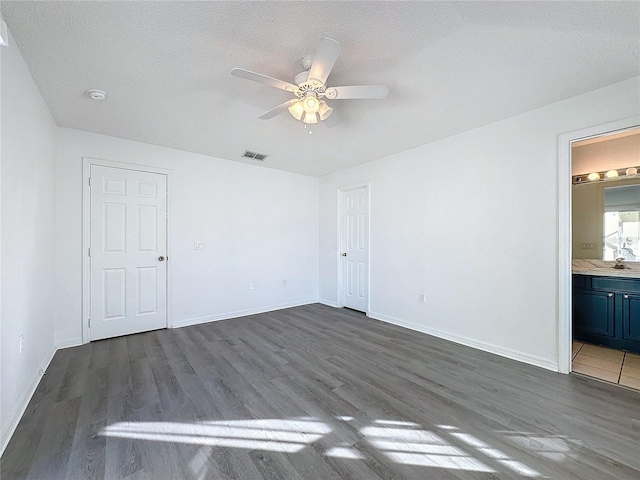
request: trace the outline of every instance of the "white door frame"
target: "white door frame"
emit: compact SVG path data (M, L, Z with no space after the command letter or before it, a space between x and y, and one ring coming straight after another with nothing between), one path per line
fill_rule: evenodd
M371 296L370 291L371 264L370 260L371 256L371 238L370 234L371 226L370 218L371 204L371 193L370 182L362 182L337 188L337 286L336 306L339 308L344 308L344 274L342 266L341 247L342 247L344 234L343 216L344 194L350 191L362 188L367 189L367 240L368 244L367 263L367 274L366 278L367 284L367 305L365 314L369 317L370 307L370 300Z
M571 372L572 318L572 276L571 261L572 257L571 178L571 142L603 135L640 126L640 116L635 116L605 124L595 126L559 135L558 190L558 262L558 310L559 316L558 327L558 366L559 372L567 374Z
M170 223L171 177L172 170L143 165L118 162L87 157L83 157L83 167L82 194L83 198L82 211L82 317L82 344L90 343L90 336L89 325L91 293L90 284L90 261L89 257L91 222L91 194L89 186L89 179L92 165L161 174L167 175L167 226L166 230L167 252L166 256L169 261L167 262L166 291L167 328L173 328L171 281L171 233Z

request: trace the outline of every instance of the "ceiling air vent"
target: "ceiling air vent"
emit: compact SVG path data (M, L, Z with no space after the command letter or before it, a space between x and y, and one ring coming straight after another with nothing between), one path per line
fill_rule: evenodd
M262 154L253 152L246 150L242 156L242 157L247 158L253 159L259 161L264 161L264 160L267 156L266 154Z

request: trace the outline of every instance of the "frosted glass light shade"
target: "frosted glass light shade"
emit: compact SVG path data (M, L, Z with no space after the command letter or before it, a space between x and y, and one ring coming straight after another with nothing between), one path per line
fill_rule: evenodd
M311 113L305 113L304 119L304 123L309 124L314 124L318 123L317 115L315 113L309 114Z
M288 109L291 115L297 120L301 120L303 115L305 112L302 105L302 102L299 101L288 107Z
M600 177L599 173L593 172L588 175L588 180L593 181L599 180L600 178Z
M320 105L319 101L316 96L311 94L307 94L303 100L302 104L304 111L308 114L315 114L318 110Z
M333 110L333 108L329 107L324 101L320 101L319 109L318 110L318 114L323 121L330 116Z

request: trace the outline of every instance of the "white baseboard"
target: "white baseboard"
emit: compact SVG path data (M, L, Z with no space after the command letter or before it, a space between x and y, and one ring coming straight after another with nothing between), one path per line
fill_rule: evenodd
M262 313L305 305L316 303L319 301L315 298L314 299L296 302L260 307L256 308L213 315L208 316L196 317L178 320L173 322L173 325L169 328L178 328L205 323L229 319Z
M385 315L373 312L369 312L369 317L385 322L430 335L487 352L556 372L560 371L558 363L547 359L499 346L431 328Z
M60 340L56 339L55 344L58 350L59 349L73 347L82 345L83 343L82 337L73 337L75 338L64 339Z
M336 308L338 307L337 302L334 301L321 298L319 298L317 303L318 303L332 307Z
M1 430L0 447L0 456L2 455L27 407L39 383L42 376L40 371L46 371L57 350L55 347L45 355L39 365L30 382L29 387L20 397L8 417L7 424L2 426Z

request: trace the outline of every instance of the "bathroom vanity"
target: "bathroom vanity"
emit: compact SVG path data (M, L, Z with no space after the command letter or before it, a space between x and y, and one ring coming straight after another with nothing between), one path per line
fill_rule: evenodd
M640 354L640 265L635 263L624 269L613 269L613 262L605 262L593 260L573 260L573 335L574 339L618 349L625 349Z

